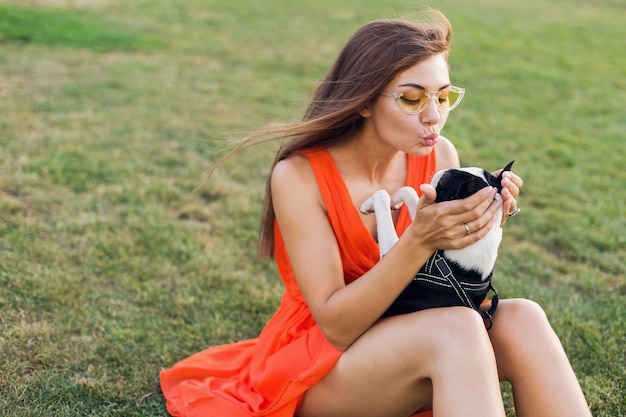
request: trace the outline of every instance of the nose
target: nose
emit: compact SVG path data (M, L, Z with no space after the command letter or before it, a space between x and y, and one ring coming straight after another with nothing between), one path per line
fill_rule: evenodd
M422 123L426 125L433 125L439 122L441 116L437 105L434 101L439 98L431 96L429 99L428 103L422 112L419 113L420 117Z

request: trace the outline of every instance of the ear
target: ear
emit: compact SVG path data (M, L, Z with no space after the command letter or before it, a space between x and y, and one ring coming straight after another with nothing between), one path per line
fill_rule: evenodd
M484 174L486 179L489 184L490 185L497 188L498 192L502 192L502 187L501 182L503 178L502 174L505 172L510 171L512 166L515 161L514 160L510 162L500 171L500 172L497 177L494 176L488 172L489 171L484 170Z
M510 171L512 166L515 161L511 161L503 168L498 177L498 181L501 181L502 179L502 174L507 171Z
M503 192L502 191L502 189L501 180L502 178L501 173L497 178L486 170L484 170L484 176L488 184L493 187L496 187L499 193Z
M363 108L359 110L359 113L362 117L367 118L371 117L371 106L372 105L368 104L363 107Z

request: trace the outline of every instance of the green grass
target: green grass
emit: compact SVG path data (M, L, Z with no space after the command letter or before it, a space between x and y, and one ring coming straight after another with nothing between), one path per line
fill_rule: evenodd
M17 43L37 43L52 46L63 46L105 51L110 50L137 50L147 48L156 47L155 42L147 36L136 31L111 22L104 21L94 14L79 13L75 11L56 8L38 8L10 5L0 5L0 43L8 42Z
M278 305L282 288L273 265L255 260L255 247L265 176L274 152L274 144L247 150L222 166L204 186L203 171L230 142L268 122L298 120L312 89L350 34L365 22L380 17L410 16L419 6L411 0L288 1L160 0L122 1L0 0L0 416L166 416L158 384L158 371L207 346L254 337ZM513 159L526 184L520 202L523 212L508 223L495 275L501 296L526 296L539 302L548 313L570 357L596 417L626 415L626 211L624 155L626 89L623 16L626 9L621 0L585 1L441 1L430 4L443 10L453 22L452 81L468 90L462 106L453 114L444 133L455 141L465 164L496 168ZM507 391L507 409L513 406Z

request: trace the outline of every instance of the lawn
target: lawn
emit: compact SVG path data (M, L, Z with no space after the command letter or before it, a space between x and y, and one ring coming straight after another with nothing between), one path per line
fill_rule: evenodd
M426 3L406 0L267 0L263 1L189 0L0 0L0 416L167 416L158 383L158 371L205 347L254 337L277 306L283 289L273 264L256 260L255 251L265 178L275 150L273 143L242 151L206 179L206 169L243 135L268 123L299 120L310 93L349 36L363 23L381 17L410 17ZM626 416L626 173L624 166L626 127L626 56L624 52L626 4L621 0L527 0L443 0L429 3L445 12L453 24L452 80L467 90L463 104L455 111L443 133L456 143L464 164L496 169L512 159L526 184L519 200L523 212L508 223L494 277L501 297L526 297L538 301L546 310L574 366L595 416ZM503 385L508 415L514 415L508 386Z

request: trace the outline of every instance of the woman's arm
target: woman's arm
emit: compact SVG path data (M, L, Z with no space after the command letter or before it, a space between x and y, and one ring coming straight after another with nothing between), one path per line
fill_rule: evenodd
M457 245L466 246L482 237L489 229L484 227L493 217L495 210L490 207L493 199L484 192L458 202L448 202L435 205L421 202L411 233L405 232L397 244L368 272L350 285L345 286L340 255L334 234L326 215L324 204L308 161L304 157L296 156L279 162L273 172L271 182L274 208L293 270L303 295L316 321L329 341L340 349L346 349L377 320L413 278L415 273L438 247L445 248ZM463 223L475 222L475 232L466 237Z
M347 287L344 282L343 270L337 242L327 217L324 204L308 160L297 155L277 163L272 176L271 184L275 212L287 250L292 267L302 293L316 321L328 340L340 349L345 349L375 322L410 281L413 275L427 259L430 253L404 255L405 261L391 261L398 256L392 256L391 252L373 269Z

